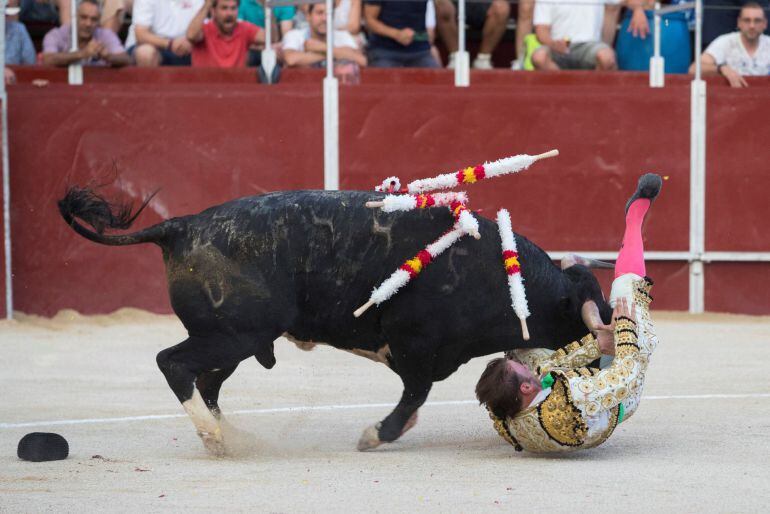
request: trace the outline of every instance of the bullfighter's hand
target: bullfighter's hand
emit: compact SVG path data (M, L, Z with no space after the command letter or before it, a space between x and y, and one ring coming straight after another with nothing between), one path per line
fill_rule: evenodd
M630 308L626 297L620 297L617 302L615 308L613 312L613 316L612 325L614 330L614 324L618 317L623 316L628 318L636 322L635 305L636 304L632 304Z

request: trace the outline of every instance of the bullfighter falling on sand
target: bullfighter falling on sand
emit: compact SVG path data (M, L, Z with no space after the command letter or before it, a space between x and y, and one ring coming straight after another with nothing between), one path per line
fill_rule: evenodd
M491 360L475 388L480 403L485 404L499 434L518 450L534 452L561 452L597 446L607 440L619 423L629 418L635 411L639 403L649 359L658 342L649 313L651 280L646 278L641 230L644 219L652 202L659 194L662 183L660 176L648 173L640 178L637 190L627 203L625 235L616 264L610 302L614 307L612 329L614 336L614 346L606 349L592 334L555 352L542 349L512 351L506 357ZM602 350L615 353L611 366L601 370L584 367L601 356Z

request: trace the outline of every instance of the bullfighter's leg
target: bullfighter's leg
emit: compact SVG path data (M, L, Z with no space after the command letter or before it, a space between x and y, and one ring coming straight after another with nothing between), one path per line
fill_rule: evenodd
M662 185L662 180L660 176L649 173L639 178L637 189L627 203L625 220L626 226L620 250L615 266L615 278L610 299L610 303L614 306L617 298L624 296L631 298L632 292L631 281L646 276L646 271L642 233L643 224L653 202L660 192ZM625 276L625 280L618 280Z
M432 386L432 360L424 355L397 352L393 357L394 370L399 374L404 385L404 389L401 399L393 411L378 424L368 427L361 436L357 448L362 451L377 447L385 442L391 442L396 440L416 423L418 409L425 403Z
M156 360L170 387L191 419L208 452L216 456L224 456L226 452L221 425L196 385L199 376L209 373L217 373L217 370L234 370L238 363L254 354L254 345L244 344L239 338L219 335L203 336L191 336L183 342L160 352L157 356ZM220 373L220 377L223 381L225 373ZM210 401L212 392L208 390Z

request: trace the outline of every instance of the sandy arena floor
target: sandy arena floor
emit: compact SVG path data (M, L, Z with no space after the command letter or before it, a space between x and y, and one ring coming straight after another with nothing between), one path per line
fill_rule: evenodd
M487 359L475 359L444 382L436 384L415 428L398 442L365 454L354 449L362 429L383 417L400 395L400 380L384 366L323 346L307 354L286 341L276 344L277 366L267 372L254 360L244 362L224 387L220 403L234 425L254 435L238 457L219 460L207 456L191 425L154 364L155 353L183 339L184 331L176 319L123 309L111 316L83 317L68 311L50 320L24 316L13 322L0 322L0 377L4 399L0 406L0 512L114 512L195 511L306 512L347 510L351 512L562 512L767 512L770 494L770 318L656 313L660 345L648 374L645 397L638 412L602 447L563 457L541 457L515 452L495 433L485 411L473 402L473 387ZM34 431L56 431L69 439L70 457L63 462L33 463L17 460L15 447L22 435Z

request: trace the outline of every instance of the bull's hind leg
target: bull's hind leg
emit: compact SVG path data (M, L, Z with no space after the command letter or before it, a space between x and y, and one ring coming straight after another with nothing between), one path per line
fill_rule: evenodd
M423 354L414 354L407 352L393 352L393 368L400 376L404 385L404 389L400 401L391 413L379 423L366 429L359 440L357 448L362 451L377 447L385 442L393 442L416 423L418 409L425 403L432 386L432 358Z
M200 393L206 405L211 412L217 419L221 419L221 411L218 404L219 395L223 382L230 377L237 367L237 365L224 369L220 369L203 373L196 378L196 387Z
M253 355L255 344L246 344L237 337L214 335L204 337L192 336L183 342L160 352L156 360L170 387L191 419L208 452L217 456L223 456L225 452L224 440L220 423L211 406L218 408L216 403L221 382L233 372L239 362ZM200 387L195 387L199 377L204 377Z

